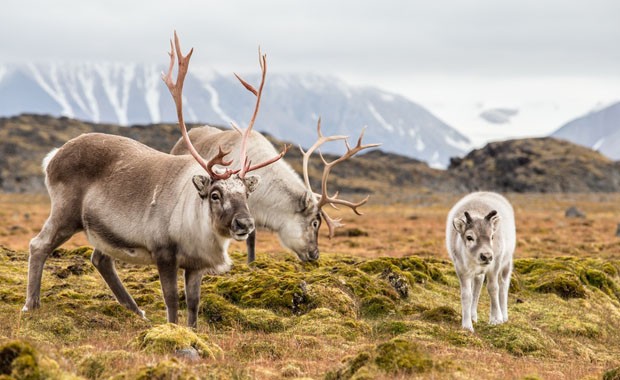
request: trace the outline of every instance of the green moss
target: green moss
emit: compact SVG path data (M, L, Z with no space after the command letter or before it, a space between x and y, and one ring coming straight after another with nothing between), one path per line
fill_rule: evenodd
M278 316L270 310L256 309L247 309L243 311L244 318L242 324L242 325L249 330L258 331L269 333L283 331L285 327L283 320L283 318Z
M331 310L323 308L317 308L302 316L294 319L292 322L293 324L288 331L295 334L325 337L340 337L349 340L353 340L370 332L370 327L364 322L343 316Z
M222 351L217 345L207 343L204 339L189 329L175 324L168 323L151 328L141 333L135 342L140 349L148 353L163 354L171 354L181 349L190 347L196 349L202 357L213 358Z
M585 290L578 277L571 273L554 273L547 276L539 281L533 288L533 290L542 293L553 293L565 299L576 298L585 298L586 295Z
M620 367L616 367L618 368L611 369L606 371L603 375L602 379L605 380L620 380Z
M204 318L207 323L220 327L221 326L231 327L241 323L245 320L245 316L238 307L234 306L222 297L215 294L207 294L202 296L202 301L199 313Z
M549 338L543 335L539 330L532 327L514 324L505 323L496 326L486 325L482 325L476 329L484 340L488 341L491 345L497 348L503 349L516 356L533 355L542 356L548 353Z
M126 351L117 350L115 351L106 351L98 353L95 353L88 355L81 360L78 365L78 373L83 376L89 379L100 379L109 377L116 373L118 362L130 360L133 355Z
M137 380L191 380L198 379L198 377L194 375L189 371L181 366L176 360L165 360L154 366L147 366L140 370L134 377Z
M441 306L422 312L421 315L422 319L433 322L439 322L458 323L460 320L460 315L452 307L446 306Z
M308 286L308 296L310 300L309 304L314 308L327 308L349 317L356 317L357 313L357 307L355 301L348 293L337 287L326 286L322 284L313 284Z
M368 363L372 356L367 352L362 352L351 358L347 358L343 366L337 370L327 372L325 379L328 380L342 380L351 379L362 367Z
M34 380L42 378L36 353L33 347L27 343L19 341L12 341L0 347L0 375L7 375L20 380Z
M360 305L360 313L362 317L369 318L375 318L382 317L395 312L396 304L390 298L380 295L376 295L363 298Z
M386 372L393 373L403 372L408 373L419 373L428 371L433 367L433 363L428 354L422 351L422 349L412 342L407 340L397 338L377 346L376 351L375 364L382 370Z

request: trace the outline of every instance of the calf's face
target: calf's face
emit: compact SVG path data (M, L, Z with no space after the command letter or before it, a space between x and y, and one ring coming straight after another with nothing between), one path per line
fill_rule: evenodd
M491 264L494 259L493 246L493 240L499 224L500 218L497 211L493 210L483 218L476 217L472 218L468 211L464 211L464 217L454 218L453 225L462 240L466 248L469 259L478 264L484 266Z
M249 194L256 189L259 181L259 176L248 175L241 179L236 173L229 178L213 180L209 177L200 175L193 176L193 183L198 191L200 197L209 204L209 211L213 226L217 234L226 238L232 238L236 240L245 240L248 236L255 228L254 220L249 211L247 203L247 199Z

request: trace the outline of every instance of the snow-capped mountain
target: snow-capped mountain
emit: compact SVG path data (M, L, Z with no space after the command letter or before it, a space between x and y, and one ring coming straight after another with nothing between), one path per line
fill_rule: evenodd
M305 146L311 145L316 137L316 123L320 115L324 134L348 134L352 144L363 127L367 126L365 143L381 142L383 150L397 153L423 160L436 167L446 167L450 157L462 155L471 147L470 140L417 104L399 95L374 88L349 86L336 78L314 75L268 73L256 129ZM174 105L159 75L165 67L156 65L108 63L49 63L45 64L0 65L0 116L11 116L26 112L66 116L88 121L114 123L125 125L176 121ZM186 79L184 89L184 113L187 121L227 126L231 121L243 126L249 120L256 99L240 85L232 74L224 75L193 66ZM254 84L258 81L258 75L248 75L244 78ZM325 150L340 151L341 147L331 146Z
M604 108L595 110L585 115L567 123L552 134L553 137L562 138L598 151L615 160L620 160L620 101Z

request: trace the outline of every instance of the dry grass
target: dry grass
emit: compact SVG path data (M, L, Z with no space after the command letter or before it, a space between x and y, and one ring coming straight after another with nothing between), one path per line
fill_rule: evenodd
M362 218L353 216L345 210L331 212L348 224L341 230L350 235L366 232L367 236L338 236L330 241L321 235L321 265L301 265L280 247L275 235L264 232L259 233L257 265L249 269L244 263L244 243L231 245L235 267L229 275L204 278L202 295L219 294L243 316L253 316L255 325L236 319L231 324L209 323L201 316L197 335L210 347L219 348L216 359L203 358L195 362L168 354L141 352L136 342L142 332L165 323L165 312L155 268L120 265L119 272L129 290L144 307L151 321L142 321L117 304L108 288L83 256L65 255L49 259L44 272L41 310L23 316L19 311L25 294L28 241L39 231L49 211L47 196L0 195L0 246L10 249L0 253L0 347L13 338L34 345L42 373L51 378L78 376L89 378L192 378L264 378L346 376L351 367L358 378L505 379L541 378L548 379L600 378L603 371L620 365L620 301L612 290L620 286L620 238L614 236L620 217L620 194L584 195L509 195L516 211L519 240L516 256L518 260L510 306L511 321L503 327L487 327L488 297L483 293L480 308L481 319L473 335L460 331L458 284L444 249L445 217L457 195L427 195L410 204L368 205ZM279 279L276 290L305 281L314 292L302 316L272 303L273 278ZM568 272L575 275L586 298L564 298L534 290L542 277ZM418 347L423 357L430 358L430 368L410 371L421 358L396 352L386 351L399 360L401 370L392 373L377 364L389 345ZM401 300L381 274L385 265L406 280L410 287L409 297ZM84 263L85 273L62 278L58 274L69 265ZM565 219L564 210L574 204L588 215L585 219ZM407 261L409 256L426 258L429 272L421 273L411 268L419 261ZM603 286L587 278L587 271L608 272ZM64 245L70 249L88 244L82 233ZM261 297L249 299L241 296L252 286L266 291ZM366 307L378 298L371 293L383 294L381 309ZM456 311L456 316L432 313L438 308ZM334 297L334 291L342 291L343 298ZM395 262L373 259L393 257ZM530 271L530 264L543 268Z

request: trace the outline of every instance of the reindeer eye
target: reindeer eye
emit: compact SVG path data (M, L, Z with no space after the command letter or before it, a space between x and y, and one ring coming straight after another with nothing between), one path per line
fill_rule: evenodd
M474 238L470 235L466 237L467 240L471 242L475 241L474 240Z
M219 201L221 198L219 193L215 191L213 192L212 192L210 196L212 201Z
M312 225L312 226L314 229L318 229L320 224L319 221L320 220L315 220L317 219L313 220Z

